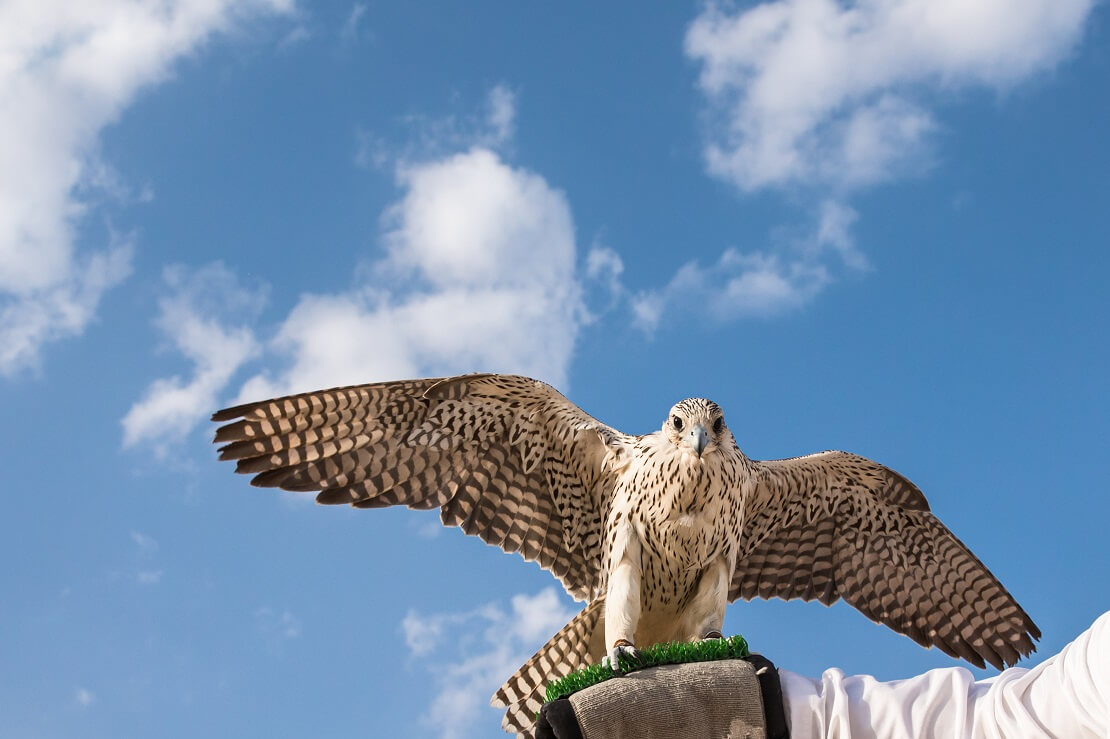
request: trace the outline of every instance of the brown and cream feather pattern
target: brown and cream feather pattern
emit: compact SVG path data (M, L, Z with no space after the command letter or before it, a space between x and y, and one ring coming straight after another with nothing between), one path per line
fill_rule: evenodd
M985 662L1000 668L1032 652L1040 631L1003 586L951 531L931 513L927 500L914 484L895 472L865 458L834 450L804 457L755 463L756 495L749 503L749 517L728 599L771 598L817 600L829 606L841 597L870 618L910 637L925 647L935 646L951 656L965 659L981 668Z
M593 597L600 560L596 498L604 493L600 470L604 449L599 434L613 433L566 401L551 388L528 378L474 375L457 378L418 380L339 388L228 408L212 416L217 422L240 418L216 431L222 460L237 460L236 472L253 474L252 485L315 493L321 504L349 504L361 509L403 505L419 509L441 508L441 520L550 570L577 600Z
M839 451L764 463L748 459L738 448L715 403L694 398L675 405L659 432L630 437L592 418L546 384L524 377L488 374L370 384L302 394L238 406L214 413L221 459L234 460L254 485L315 493L319 503L371 508L400 505L421 509L439 508L442 521L550 570L572 596L589 604L501 687L492 702L507 708L503 727L529 737L546 683L602 657L617 637L640 645L669 638L697 638L719 627L726 601L764 597L815 599L827 604L843 598L870 618L918 641L981 666L1011 664L1033 650L1040 631L1000 583L932 513L922 493L904 477L870 460Z

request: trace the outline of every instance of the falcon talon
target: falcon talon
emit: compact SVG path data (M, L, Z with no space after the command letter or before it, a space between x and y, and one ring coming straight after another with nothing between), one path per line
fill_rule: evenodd
M619 639L610 650L604 662L614 673L621 674L629 672L632 668L631 664L626 665L622 664L622 657L628 661L635 660L640 656L632 643L623 639Z

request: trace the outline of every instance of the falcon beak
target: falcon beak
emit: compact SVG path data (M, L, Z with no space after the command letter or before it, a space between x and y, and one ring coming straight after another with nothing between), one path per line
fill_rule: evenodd
M697 424L690 429L689 436L689 443L700 459L703 451L709 442L709 432L703 425Z

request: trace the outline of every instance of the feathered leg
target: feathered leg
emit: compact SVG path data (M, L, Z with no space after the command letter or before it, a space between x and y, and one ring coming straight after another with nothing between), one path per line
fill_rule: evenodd
M720 638L727 599L731 570L728 560L723 557L718 557L703 572L697 583L696 588L688 604L682 613L679 632L680 638L692 641L704 638Z
M614 532L610 553L608 590L605 612L605 643L608 663L615 672L621 672L620 661L621 656L636 656L634 639L641 614L641 544L632 525L626 520Z

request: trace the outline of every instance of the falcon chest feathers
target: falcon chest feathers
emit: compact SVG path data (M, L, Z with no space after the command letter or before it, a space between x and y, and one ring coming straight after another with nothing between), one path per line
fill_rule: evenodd
M618 646L698 638L721 630L730 574L736 559L744 509L746 459L739 451L724 423L722 410L712 401L688 398L672 408L661 430L636 439L625 452L615 456L624 463L617 469L612 506L606 518L605 575L608 594L605 613L606 641L612 660L621 654Z
M837 450L784 460L752 461L741 452L717 404L691 398L674 405L659 431L641 436L627 435L592 418L546 384L525 377L487 374L351 386L252 403L216 412L221 459L237 460L236 471L253 475L252 485L316 493L318 503L374 508L395 505L440 510L441 521L550 570L572 596L588 604L497 690L492 703L507 708L503 728L530 737L546 683L607 657L615 669L636 644L719 637L727 602L742 598L816 599L827 605L843 598L871 619L952 656L1003 667L1032 652L1040 630L992 574L931 512L923 494L903 476L869 459Z

